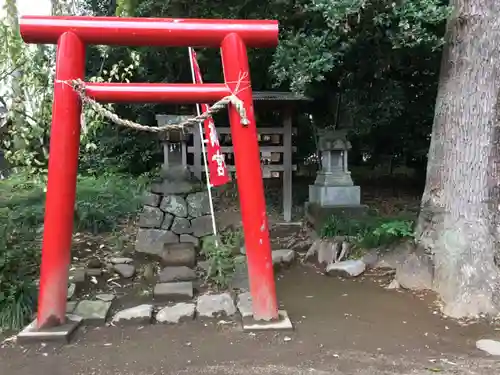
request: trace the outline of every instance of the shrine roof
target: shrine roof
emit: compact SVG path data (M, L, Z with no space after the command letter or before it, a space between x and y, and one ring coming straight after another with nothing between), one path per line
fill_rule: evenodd
M268 101L283 102L306 101L312 101L312 99L303 95L292 93L294 92L265 91L253 91L253 101Z

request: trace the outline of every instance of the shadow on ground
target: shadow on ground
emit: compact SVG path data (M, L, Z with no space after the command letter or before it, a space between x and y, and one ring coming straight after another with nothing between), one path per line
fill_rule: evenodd
M495 328L481 323L465 326L441 317L432 306L433 296L386 290L379 285L388 281L382 276L368 276L352 281L326 277L317 273L314 269L297 266L279 273L277 282L279 299L289 313L296 327L295 332L249 334L240 330L239 325L232 322L210 321L167 326L88 328L78 333L77 340L67 346L32 345L23 347L17 346L0 349L0 374L19 375L31 375L45 372L52 375L171 374L244 375L358 374L362 375L409 374L422 375L437 372L444 374L496 374L500 368L500 362L486 358L475 349L475 341L480 338L494 338L500 333Z

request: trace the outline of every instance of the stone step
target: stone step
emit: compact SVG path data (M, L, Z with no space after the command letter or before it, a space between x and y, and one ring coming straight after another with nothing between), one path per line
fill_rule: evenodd
M170 301L185 301L193 299L193 282L177 282L159 283L155 285L153 292L153 296L155 300Z
M226 316L228 317L234 315L237 310L233 298L230 293L226 292L225 293L215 294L205 294L198 297L196 308L198 316L203 317L213 318L222 316Z
M184 321L189 321L194 319L195 313L195 303L187 303L181 302L171 306L167 306L162 309L157 313L156 318L157 323L178 323Z
M118 324L122 325L129 324L147 324L152 323L153 309L154 309L153 305L147 304L143 304L137 306L125 309L118 312L113 316L112 321L113 324Z
M99 301L85 300L81 300L76 306L73 310L73 314L82 318L85 323L98 324L102 324L106 321L112 302Z
M183 266L178 267L166 267L159 273L158 278L160 283L173 282L191 281L196 280L197 276L195 271L189 267Z
M162 262L163 266L185 266L191 268L195 266L196 262L196 249L194 243L178 243L176 244L166 244L161 254Z

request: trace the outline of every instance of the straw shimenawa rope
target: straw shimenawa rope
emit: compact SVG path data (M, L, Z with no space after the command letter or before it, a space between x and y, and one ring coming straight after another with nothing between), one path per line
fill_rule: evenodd
M194 126L210 117L224 108L229 104L232 104L235 108L240 116L242 125L248 125L248 121L243 103L235 94L229 95L216 102L205 112L197 116L177 124L166 125L158 127L148 126L142 125L132 121L123 119L93 99L86 95L85 84L81 79L74 80L62 81L62 82L71 86L80 97L83 103L91 106L97 113L110 120L115 124L141 131L157 133L165 132L169 130L184 130L185 128Z

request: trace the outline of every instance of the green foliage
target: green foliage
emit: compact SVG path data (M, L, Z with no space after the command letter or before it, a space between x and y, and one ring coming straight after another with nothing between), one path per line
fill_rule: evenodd
M379 75L391 68L392 49L412 48L424 45L438 49L442 44L442 37L436 33L434 28L445 21L450 11L440 0L414 0L395 3L358 0L310 0L300 5L307 20L304 25L287 31L276 52L273 66L278 83L289 82L293 91L305 91L311 83L324 81L327 75L333 75L339 78L347 78L354 73L362 73L374 68L378 70L374 75ZM349 64L354 63L353 58L359 58L360 52L371 57L370 67L362 67L355 72L340 72ZM367 55L372 51L374 55Z
M34 282L37 275L39 260L39 234L43 219L43 192L38 183L29 182L24 178L14 178L7 181L0 181L0 327L0 331L4 329L20 328L31 317L36 289Z
M0 264L0 270L3 274L0 278L0 284L4 288L0 293L0 333L4 330L18 329L23 327L32 316L36 298L36 288L33 282L24 274L19 278L15 278L7 273L2 264ZM25 256L20 256L19 252L12 252L6 255L4 261L13 264L27 260Z
M220 235L222 243L234 249L235 252L239 252L240 247L243 246L244 236L243 230L240 226L239 228L222 231Z
M7 104L10 111L9 117L13 120L8 129L0 129L0 146L5 148L5 157L14 168L19 168L34 174L46 173L48 158L49 132L51 121L52 98L55 62L54 47L39 46L35 48L27 45L21 40L18 30L8 23L8 19L2 19L0 23L0 39L3 45L0 51L0 87L11 87L10 92L0 93L0 99ZM112 133L117 142L122 142L115 137L124 129L115 130L117 126L106 121L91 108L84 107L84 120L82 126L81 140L82 168L90 173L102 172L105 165L115 160L118 152L101 141L100 135L104 132ZM139 55L133 51L120 54L115 53L116 58L109 63L108 59L111 47L92 47L97 54L100 60L96 74L86 79L92 82L129 82L140 63ZM103 153L110 151L113 153L111 157L103 158ZM115 111L114 104L108 104L106 108ZM124 48L114 50L124 52ZM117 173L122 171L116 168Z
M116 16L127 16L129 17L134 16L136 8L137 8L138 4L138 0L116 0Z
M0 180L0 330L18 328L31 318L36 294L35 280L38 276L45 197L45 182L41 179L34 179L28 174L14 176L7 180ZM144 180L108 174L99 178L91 177L80 177L78 182L74 230L97 233L110 231L117 228L119 224L136 213L139 207Z
M413 237L413 222L410 221L394 220L382 224L373 231L373 234L378 237L386 235L388 236L403 237Z
M5 148L5 157L13 166L29 170L31 174L46 171L48 153L48 131L50 122L52 98L52 91L46 89L52 86L53 78L52 72L54 55L53 48L46 48L42 46L36 48L30 47L22 41L17 30L13 30L5 21L0 19L0 87L9 88L8 92L0 92L0 98L8 105L10 118L13 122L9 127L0 131L0 147Z
M239 250L242 242L242 237L243 235L241 231L227 231L216 237L210 236L204 239L202 245L201 253L209 263L209 268L207 272L207 280L211 281L218 289L225 289L229 287L235 270L235 260L233 256L235 248Z
M414 234L413 227L415 222L404 220L389 220L372 229L369 229L360 235L358 235L356 243L358 247L368 249L382 246L386 246L401 240L413 238Z
M78 183L75 222L75 230L95 233L108 232L114 230L125 220L129 219L136 214L140 207L144 185L145 181L131 176L118 176L109 174L98 177L86 176L80 177Z
M141 154L140 158L148 161L150 153L147 147L142 147L138 140L147 135L124 128L111 122L90 108L85 108L85 125L82 130L81 143L82 154L80 168L85 174L99 174L113 172L118 173L129 172L131 161L129 155ZM131 82L140 64L140 56L134 51L127 52L115 63L107 64L110 51L109 47L97 48L93 51L99 54L102 61L98 75L87 78L92 82ZM113 104L107 104L105 108L116 113L117 106ZM118 168L116 165L128 164L126 169ZM134 152L139 147L140 151Z
M34 282L39 262L39 253L36 240L36 230L29 227L12 216L12 211L6 207L0 207L0 328L0 332L5 329L18 329L31 317L36 291ZM33 216L27 218L27 222L37 221Z
M356 236L360 233L365 231L370 225L369 220L361 220L351 219L344 216L340 216L332 215L324 224L320 232L320 236L324 238L328 238L340 236Z
M223 7L208 0L191 3L175 0L160 2L152 0L78 0L70 6L88 15L125 15L143 17L183 17L206 18L278 19L281 27L280 43L277 49L256 49L249 52L253 89L270 90L273 81L282 89L289 87L296 91L304 91L316 100L304 110L308 113L297 119L301 144L296 155L304 159L315 151L314 135L309 131L309 113L313 113L315 126L331 125L351 128L353 149L350 154L356 163L378 165L389 156L394 163L409 164L424 169L434 106L444 25L449 9L443 0L412 0L392 3L373 0L319 0L225 1ZM23 106L11 106L16 121L6 134L0 131L8 160L16 167L29 168L34 173L46 173L55 56L53 47L28 48L21 40L17 28L12 27L6 18L1 24L0 38L3 47L0 51L0 86L23 90L20 95L6 95L22 98ZM161 161L162 150L155 135L121 128L85 109L85 123L82 127L82 139L80 172L98 174L106 170L121 173L142 174ZM186 48L134 48L89 46L87 57L87 80L105 82L189 82L191 78ZM147 125L155 125L155 115L159 113L193 114L193 105L121 105L109 105L119 116ZM221 82L222 76L219 53L216 49L198 50L200 65L206 82ZM267 113L258 113L259 123L265 123ZM22 113L15 112L22 107Z
M360 219L352 219L347 216L332 216L326 221L321 230L320 235L324 238L330 238L340 236L354 237L356 247L364 249L374 248L382 246L387 246L395 242L406 239L413 238L413 230L414 222L411 220L405 220L394 218L387 218L370 216Z
M405 165L411 163L424 165L432 124L445 22L450 12L447 2L440 0L412 0L400 2L384 2L373 0L302 0L295 5L301 12L301 22L283 21L284 32L274 56L272 68L276 79L276 85L290 87L293 91L305 92L316 99L311 109L317 126L321 127L331 125L350 129L354 160L360 164L377 165L390 156L391 161Z

